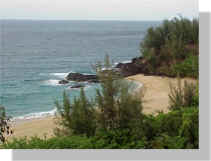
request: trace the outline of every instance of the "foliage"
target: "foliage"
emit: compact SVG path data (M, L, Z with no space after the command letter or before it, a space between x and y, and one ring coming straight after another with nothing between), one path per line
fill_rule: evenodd
M198 19L191 20L181 17L179 18L175 18L172 20L165 20L161 25L157 27L153 27L149 28L145 37L140 46L141 53L147 62L147 72L152 74L156 74L170 76L176 76L180 73L180 76L185 76L197 78L198 76L198 57L199 53L198 48L199 40L199 24Z
M120 77L114 70L110 70L111 68L111 64L110 64L108 56L107 55L104 66L106 70L102 70L102 65L97 64L99 65L96 67L97 74L102 88L101 89L97 89L96 101L96 105L100 111L99 111L97 119L99 127L105 130L124 129L137 129L140 124L142 117L142 100L140 96L134 95L130 92L131 86L128 82Z
M6 116L5 109L3 106L0 106L0 143L2 142L4 143L6 141L5 136L5 134L10 135L8 134L13 134L13 130L12 132L10 125L8 124L10 120L9 117Z
M175 75L176 73L180 73L180 76L186 76L196 78L198 78L199 74L199 67L198 56L194 56L192 55L188 57L183 61L183 62L175 64L174 67L173 65Z
M65 92L63 95L63 105L60 105L57 101L56 104L57 110L59 115L57 117L57 124L59 124L62 129L58 127L55 131L55 135L70 135L74 134L81 135L91 136L95 134L96 125L95 116L95 110L92 104L86 97L83 88L82 88L80 93L80 97L79 98L75 98L73 104L71 104L69 99Z
M182 83L180 79L178 79L178 82L176 86L172 86L174 85L170 84L170 90L169 99L170 104L169 108L173 110L178 109L183 107L187 107L198 106L199 104L198 83L197 85L195 85L192 83L187 83L187 81L184 81L184 85L182 87Z
M53 137L49 139L43 138L45 139L38 138L40 137L35 136L27 139L26 137L24 138L16 139L16 138L11 141L6 142L2 147L2 148L11 149L9 148L16 149L91 149L92 147L91 139L88 138L84 136L62 136Z
M1 148L24 149L198 149L198 144L199 126L198 115L199 109L195 107L190 108L183 108L179 110L175 110L168 113L167 114L161 113L155 116L151 115L145 115L143 119L143 129L135 133L142 133L142 135L136 135L128 129L102 130L98 130L95 136L88 137L84 136L57 136L52 138L46 139L41 139L37 137L33 137L27 140L26 138L19 139L15 139L7 142L2 145Z
M184 108L182 109L169 112L168 114L160 113L156 116L147 116L144 120L144 132L148 143L146 148L153 149L162 148L175 149L180 148L178 149L198 148L198 125L199 127L198 120L198 108L194 107L190 108Z
M114 130L106 130L108 131L103 130L99 131L96 135L92 140L94 144L94 148L97 149L130 149L134 148L137 149L141 148L144 149L146 144L145 139L144 137L137 137L133 132L128 129L116 129Z
M180 136L184 137L185 139L185 141L186 147L191 148L198 148L199 144L199 116L198 109L192 109L192 111L188 113L184 113L183 117L183 121L182 125L180 129Z

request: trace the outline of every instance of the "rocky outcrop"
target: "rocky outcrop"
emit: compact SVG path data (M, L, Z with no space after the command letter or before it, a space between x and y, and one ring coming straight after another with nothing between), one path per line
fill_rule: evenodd
M82 88L86 86L82 84L77 84L70 87L70 88L74 89L75 88Z
M73 81L82 82L86 82L84 81L94 83L99 82L97 76L95 75L88 75L77 73L69 73L66 78L68 81Z
M118 68L120 73L123 77L125 77L138 74L141 73L145 74L146 72L146 65L143 59L141 58L136 58L132 59L132 61L128 63L119 63L114 67L117 68Z
M147 67L147 63L144 58L139 57L141 58L135 58L131 60L133 61L126 63L119 63L113 68L108 70L112 70L118 73L123 77L127 77L133 75L139 74L141 73L147 75L151 74L148 71ZM99 81L97 75L89 75L78 73L69 73L65 79L66 80L62 80L58 82L61 84L65 84L69 83L69 81L83 82L98 83ZM77 86L73 86L73 88L79 88L82 86L80 85L75 85ZM106 72L106 70L104 70L102 71Z
M66 80L61 80L60 79L59 84L68 84L70 82Z
M98 83L99 81L96 75L89 75L78 73L69 73L65 79L64 80L60 80L59 83L60 84L64 84L62 85L67 84L69 83L69 81L84 82L94 83Z

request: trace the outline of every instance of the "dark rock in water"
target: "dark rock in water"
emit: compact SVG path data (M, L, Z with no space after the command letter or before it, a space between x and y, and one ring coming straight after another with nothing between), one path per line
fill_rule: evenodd
M134 58L130 61L132 62L124 63L118 63L115 67L111 69L106 69L102 71L106 73L109 70L113 70L113 71L118 73L120 76L125 77L142 73L143 74L149 74L149 72L147 68L148 64L147 64L146 60L140 57L138 58ZM66 78L66 80L70 81L85 82L85 81L91 83L98 83L99 81L98 77L95 75L88 75L77 73L69 73Z
M82 84L81 84L77 84L70 87L71 88L81 88L86 86Z
M97 76L95 75L88 75L77 73L69 73L66 78L67 80L71 81L84 82L84 81L96 83L99 82Z
M57 83L62 84L68 84L70 82L66 80L61 80Z

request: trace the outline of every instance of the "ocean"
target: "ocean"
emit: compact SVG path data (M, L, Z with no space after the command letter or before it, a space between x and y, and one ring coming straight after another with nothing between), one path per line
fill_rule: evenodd
M59 85L58 81L63 79L69 72L76 72L90 74L95 74L92 65L99 61L103 61L106 54L108 54L113 63L128 61L135 57L139 57L141 54L139 50L140 43L143 39L149 27L159 24L159 22L141 21L67 21L11 20L1 20L1 30L0 37L1 41L0 50L0 104L5 105L7 115L17 118L33 118L55 113L55 100L61 101L63 92L66 91L69 95L71 99L78 96L80 89L70 89L68 85ZM86 83L85 90L88 97L91 98L95 95L95 89L100 86L97 84L90 84Z

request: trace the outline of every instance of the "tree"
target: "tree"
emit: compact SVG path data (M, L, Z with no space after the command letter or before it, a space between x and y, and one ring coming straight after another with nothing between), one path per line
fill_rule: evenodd
M142 102L141 97L137 98L137 95L132 94L131 91L132 87L131 82L129 82L121 77L118 72L113 69L110 63L108 55L107 55L105 59L104 65L98 63L96 66L97 75L99 79L101 85L101 89L97 89L96 94L97 92L96 99L96 103L99 110L98 117L98 124L102 129L106 130L125 129L130 129L128 128L134 129L135 125L140 126L140 123L142 119Z
M55 134L58 135L71 135L73 134L82 135L84 134L88 136L91 136L95 134L96 125L95 116L95 109L94 109L92 104L86 97L83 88L81 88L80 96L79 98L75 98L73 103L71 105L71 103L68 97L64 91L63 98L63 105L60 105L57 101L56 104L57 110L59 115L57 117L57 122L60 126L60 127L55 129Z

